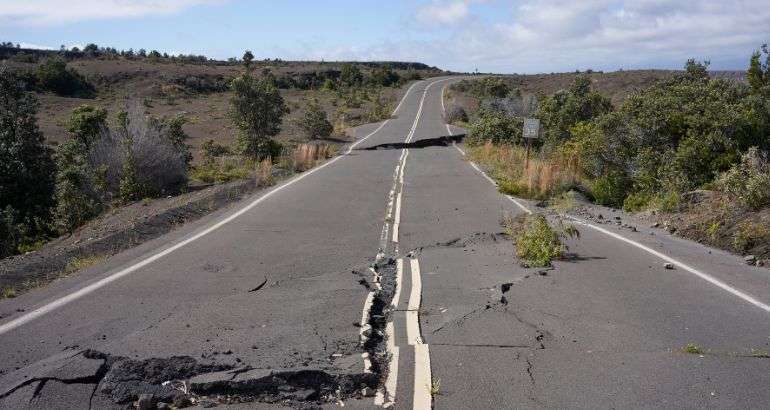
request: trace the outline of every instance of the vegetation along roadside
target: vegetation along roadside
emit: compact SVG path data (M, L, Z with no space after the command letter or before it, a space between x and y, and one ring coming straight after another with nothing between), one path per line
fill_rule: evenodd
M709 71L707 62L687 61L684 71L666 72L652 80L625 90L611 89L612 98L599 91L613 75L592 72L575 74L568 88L549 93L535 90L519 76L498 76L464 80L449 87L447 117L455 124L468 127L469 157L485 167L498 182L501 191L516 196L555 203L564 203L565 193L575 190L596 204L623 209L666 226L671 232L744 255L751 264L770 258L770 166L767 159L770 146L770 53L765 45L750 57L748 70L739 78L723 78ZM522 124L525 117L538 117L542 126L542 136L536 143L527 169L524 165L526 152L522 138Z

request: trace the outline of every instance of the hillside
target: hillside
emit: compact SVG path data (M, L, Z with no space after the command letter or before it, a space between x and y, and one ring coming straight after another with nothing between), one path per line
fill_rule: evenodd
M93 98L77 98L58 95L48 92L37 92L40 103L38 123L47 140L55 146L68 138L65 125L73 109L83 104L87 104L107 109L111 119L120 111L137 104L143 106L144 113L158 117L184 115L188 121L184 126L195 162L200 160L200 145L210 138L221 144L232 146L236 137L236 130L227 114L232 93L229 89L230 80L244 71L240 62L207 60L203 58L170 59L132 58L109 56L92 57L82 53L0 48L0 65L19 72L33 72L41 61L51 58L65 57L68 68L74 69L94 85L96 92ZM274 60L254 61L254 72L260 73L267 69L275 76L290 112L284 119L282 129L276 140L290 144L306 141L296 124L308 101L316 99L332 119L340 120L347 127L367 122L377 96L386 104L393 104L400 87L362 88L353 95L321 89L325 78L338 78L343 62L297 62ZM404 78L423 78L442 74L441 70L418 63L389 62L356 63L365 74L387 65Z

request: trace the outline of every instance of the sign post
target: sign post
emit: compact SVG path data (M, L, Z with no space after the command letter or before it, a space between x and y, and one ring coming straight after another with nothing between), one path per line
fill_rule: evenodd
M539 138L539 133L540 123L539 119L533 118L525 118L523 128L523 137L525 140L526 145L526 149L525 170L528 171L529 167L530 148L531 144L531 140Z

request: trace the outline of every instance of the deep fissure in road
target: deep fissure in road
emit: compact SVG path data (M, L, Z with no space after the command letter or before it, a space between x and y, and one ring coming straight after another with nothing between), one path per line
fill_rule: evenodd
M451 145L454 143L461 143L465 137L465 134L460 134L458 135L452 135L416 140L418 141L406 142L386 143L362 148L358 148L358 150L386 150L409 149L417 149L431 147L446 147Z

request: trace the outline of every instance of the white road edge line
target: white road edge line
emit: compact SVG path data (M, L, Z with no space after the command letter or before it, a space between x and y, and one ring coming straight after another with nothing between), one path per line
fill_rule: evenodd
M754 297L740 290L729 285L714 277L660 252L646 246L640 243L590 223L582 219L569 215L563 215L577 223L591 228L619 240L645 251L659 258L691 273L700 278L720 288L765 311L770 312L770 306L760 301Z
M391 119L387 119L373 131L351 145L344 153L317 167L303 173L274 188L239 210L217 223L192 236L133 265L123 269L69 294L46 304L34 310L4 324L0 325L0 336L14 329L68 304L97 290L139 269L152 263L218 229L247 212L276 193L317 172L331 165L351 153L354 148L381 130ZM392 114L396 113L413 88L422 81L413 84L406 92Z
M631 245L676 266L714 285L723 290L728 292L750 304L770 313L770 305L762 302L753 296L691 266L633 240L590 223L582 219L569 215L564 214L562 215L582 225L590 228ZM511 201L528 214L532 214L533 212L516 199L509 195L504 195ZM472 161L468 161L474 169L480 173L491 183L495 186L498 184L492 179ZM455 148L464 156L466 156L465 152L455 145Z

